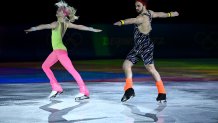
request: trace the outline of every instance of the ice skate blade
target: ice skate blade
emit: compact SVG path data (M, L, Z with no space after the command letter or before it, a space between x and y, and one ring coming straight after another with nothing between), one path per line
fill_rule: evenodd
M124 97L121 99L121 102L126 102L134 97L135 96L129 96L131 97L127 99L128 98Z
M75 98L75 102L88 101L89 101L90 97L86 96L81 96L83 97L77 97Z
M63 93L63 91L61 92L56 91L52 91L48 98L51 100L51 99L55 98Z
M168 102L165 100L158 100L157 102L161 104L164 104Z

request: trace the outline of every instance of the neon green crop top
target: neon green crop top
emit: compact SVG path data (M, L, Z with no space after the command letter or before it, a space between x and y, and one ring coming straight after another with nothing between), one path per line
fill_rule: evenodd
M58 28L52 29L52 38L51 36L52 40L52 46L53 50L60 49L67 50L63 43L62 38L61 29L61 25L59 21Z

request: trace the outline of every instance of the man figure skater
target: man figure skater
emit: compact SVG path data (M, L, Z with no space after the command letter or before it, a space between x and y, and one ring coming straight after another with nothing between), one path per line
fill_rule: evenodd
M135 25L134 32L134 46L127 56L123 64L123 69L125 73L126 79L126 83L124 87L125 92L121 100L123 102L124 102L131 98L135 96L135 93L133 88L132 73L132 69L133 65L137 63L139 59L143 59L144 65L147 70L153 77L156 83L156 86L158 91L158 95L156 99L156 100L161 102L162 100L166 101L166 92L164 86L164 85L158 72L155 68L154 64L153 55L154 45L152 41L150 39L149 34L152 29L151 24L152 18L160 18L175 17L179 15L179 13L175 11L176 12L167 12L169 13L163 12L155 12L146 8L146 1L140 0L136 0L135 4L136 10L139 15L135 18L131 18L118 21L113 24L119 26L133 24Z

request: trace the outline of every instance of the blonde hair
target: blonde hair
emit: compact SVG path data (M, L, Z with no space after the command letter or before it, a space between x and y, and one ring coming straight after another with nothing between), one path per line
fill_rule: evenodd
M76 21L74 20L78 20L79 17L75 15L77 10L73 7L68 5L67 3L62 0L57 3L54 4L59 8L57 9L61 9L65 15L66 19L71 22Z
M68 13L69 11L68 17L69 21L79 20L78 19L79 17L75 15L77 10L73 7L69 6L68 7Z

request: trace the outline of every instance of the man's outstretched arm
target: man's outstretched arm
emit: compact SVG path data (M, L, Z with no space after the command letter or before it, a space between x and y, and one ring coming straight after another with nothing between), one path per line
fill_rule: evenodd
M149 10L151 12L152 18L161 18L174 17L179 16L179 13L177 11L167 12L156 12Z
M139 24L143 23L144 19L143 17L138 17L134 18L131 18L123 20L121 20L117 22L116 22L113 24L119 26L124 25L135 24Z

